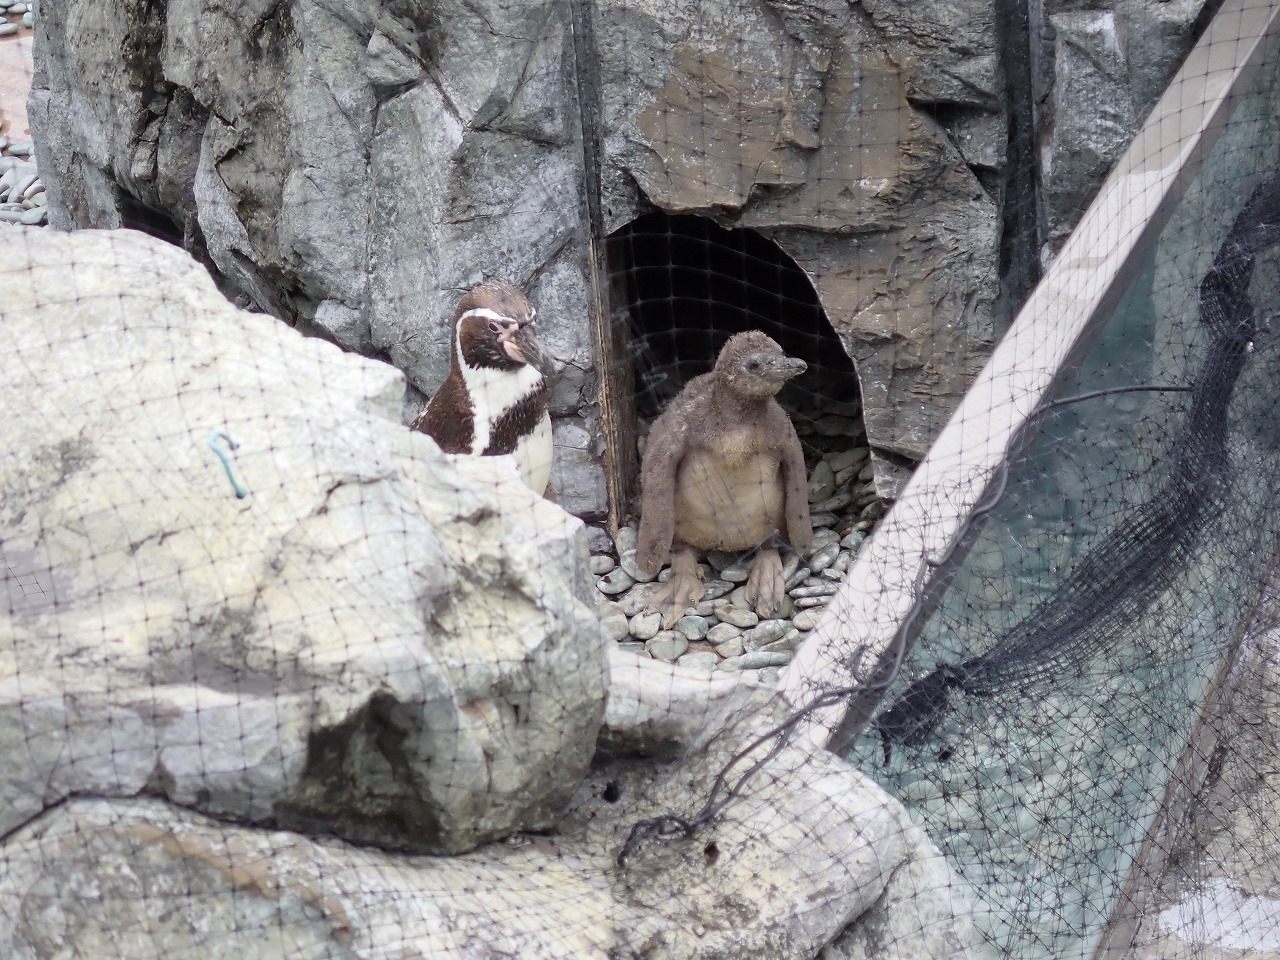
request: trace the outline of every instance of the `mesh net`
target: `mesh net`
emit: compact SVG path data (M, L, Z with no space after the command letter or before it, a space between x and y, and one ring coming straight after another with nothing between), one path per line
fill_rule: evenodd
M7 334L0 383L0 957L291 957L1266 958L1280 955L1280 885L1272 859L1280 739L1274 590L1280 459L1272 305L1280 296L1280 7L1269 0L951 3L599 0L277 0L0 3L0 319Z

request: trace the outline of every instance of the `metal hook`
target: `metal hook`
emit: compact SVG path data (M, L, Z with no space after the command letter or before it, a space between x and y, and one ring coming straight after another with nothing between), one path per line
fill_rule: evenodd
M217 443L219 438L224 439L232 452L239 448L239 444L232 440L226 432L219 430L212 433L207 442L209 446L220 460L229 480L238 499L244 499L247 495L247 491L236 479L229 457Z

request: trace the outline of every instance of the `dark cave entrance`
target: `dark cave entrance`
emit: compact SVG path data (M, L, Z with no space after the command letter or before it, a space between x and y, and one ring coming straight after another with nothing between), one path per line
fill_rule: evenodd
M608 237L607 250L614 327L614 342L629 362L621 364L619 394L625 399L618 431L628 449L616 460L626 490L635 492L638 463L633 442L688 379L708 371L724 342L734 333L757 328L775 339L788 354L804 359L810 368L780 393L779 400L790 414L811 461L828 451L865 443L859 388L854 365L825 314L812 283L798 265L770 239L751 229L725 229L704 217L650 212L632 221Z

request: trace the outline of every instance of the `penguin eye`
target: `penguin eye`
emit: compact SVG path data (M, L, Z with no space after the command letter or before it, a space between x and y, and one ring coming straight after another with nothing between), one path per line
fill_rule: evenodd
M760 367L760 363L755 360L751 360L748 364L748 370L753 372L758 371Z
M499 333L501 329L501 326L498 321L494 320L490 320L488 324L488 329L493 333Z

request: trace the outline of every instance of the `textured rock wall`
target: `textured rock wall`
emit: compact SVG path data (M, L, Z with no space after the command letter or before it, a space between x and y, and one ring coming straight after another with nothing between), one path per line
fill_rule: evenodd
M37 70L30 104L39 153L64 175L49 189L52 223L62 227L138 227L182 243L212 266L226 289L248 303L355 351L388 359L403 370L412 386L409 409L439 385L448 369L449 317L461 292L486 277L527 285L539 311L552 374L552 410L563 422L555 483L567 508L595 517L606 511L599 452L578 435L594 435L595 374L585 310L586 294L579 198L583 174L566 3L363 2L174 0L105 6L76 0L50 0L35 41Z
M729 226L750 226L776 241L810 275L830 321L857 362L868 437L877 448L919 457L944 421L994 340L999 236L997 199L986 191L955 141L969 144L982 167L995 170L1003 158L1003 142L965 136L998 124L1001 74L997 67L989 1L931 8L923 17L892 4L712 2L693 8L618 0L598 3L606 156L605 205L612 230L651 204L670 212L699 212ZM951 104L956 140L923 105Z
M1172 78L1218 2L1207 0L1113 0L1103 3L1086 3L1075 0L1044 0L1033 6L1032 30L1033 86L1039 153L1039 228L1046 264L1061 246L1100 185Z
M857 365L872 449L918 457L944 422L1015 305L1001 300L1000 271L1027 272L1061 240L1189 46L1203 0L1046 1L1031 4L1022 34L1008 26L1008 0L970 0L904 5L886 0L714 0L694 5L645 0L437 0L249 0L129 0L113 6L81 0L47 0L38 23L31 114L42 169L61 171L48 188L51 222L61 227L137 226L184 244L213 267L226 289L304 329L401 367L410 382L407 413L442 381L447 365L447 319L460 291L486 276L529 285L549 350L557 458L553 482L570 511L595 518L607 512L597 394L599 371L622 358L596 358L589 323L589 237L655 207L757 229L778 243L808 273L838 334ZM1010 191L1010 129L1021 157L1035 154L1038 192ZM1033 96L1019 121L1005 66L1025 66ZM582 194L599 183L602 214L588 225Z

